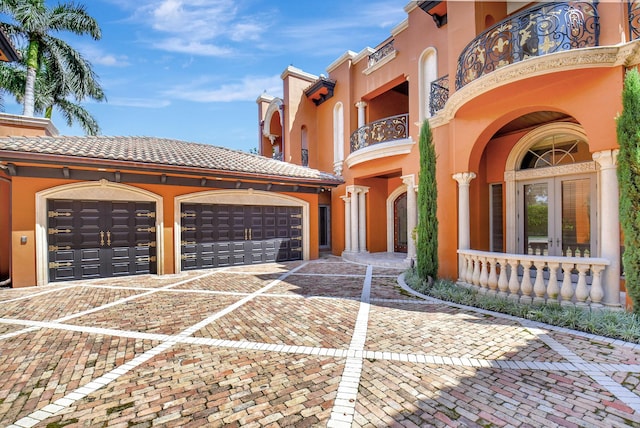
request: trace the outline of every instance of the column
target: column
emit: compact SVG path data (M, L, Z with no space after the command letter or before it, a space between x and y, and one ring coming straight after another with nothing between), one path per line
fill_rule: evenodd
M600 213L600 226L599 230L600 248L600 257L608 259L611 263L606 269L605 274L602 278L604 293L602 303L608 307L620 307L620 237L619 214L619 189L616 169L617 163L618 150L607 150L593 153L592 157L599 164L599 188L604 190L599 191L600 199L599 207Z
M469 191L469 186L472 179L476 178L476 174L473 172L462 172L453 175L453 179L458 182L458 249L470 249L470 214ZM459 256L459 267L464 266Z
M359 218L358 224L359 246L359 252L367 252L366 239L366 194L370 188L366 187L359 187L358 192L358 200L359 206L358 210Z
M358 236L359 226L359 217L358 213L359 209L358 196L358 188L355 186L347 186L347 191L351 193L350 226L350 234L351 238L350 240L351 244L350 251L355 252L359 252L359 240Z
M417 202L416 193L415 178L413 174L402 176L403 183L407 186L407 260L413 260L416 256L416 243L413 238L413 232L417 225Z
M346 196L341 197L345 204L345 212L344 216L345 222L345 234L344 232L345 240L345 246L344 251L348 252L351 251L351 201L350 197Z
M360 101L355 104L358 110L358 129L366 124L366 120L365 109L367 105L368 104L364 101Z

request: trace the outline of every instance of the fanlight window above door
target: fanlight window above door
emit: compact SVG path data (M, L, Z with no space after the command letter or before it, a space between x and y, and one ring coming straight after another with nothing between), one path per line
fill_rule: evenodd
M529 148L524 156L520 165L521 170L527 169L542 168L569 164L583 162L587 162L592 160L588 144L574 135L564 134L556 134L542 139L534 144Z

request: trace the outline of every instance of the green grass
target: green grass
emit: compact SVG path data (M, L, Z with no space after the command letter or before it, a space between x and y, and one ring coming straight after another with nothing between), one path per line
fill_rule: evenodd
M635 343L640 343L640 317L636 314L624 311L596 310L570 306L565 307L555 303L543 304L524 304L496 296L478 293L476 290L458 286L454 282L446 280L437 280L430 285L420 279L413 269L405 271L405 282L412 288L421 293L441 300L501 313L553 325Z

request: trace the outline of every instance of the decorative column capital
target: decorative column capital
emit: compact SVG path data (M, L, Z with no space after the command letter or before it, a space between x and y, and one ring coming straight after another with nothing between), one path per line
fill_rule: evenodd
M365 186L354 185L350 185L346 187L346 192L348 193L355 194L366 193L369 191L369 187Z
M606 150L598 152L593 153L592 156L593 160L597 162L601 170L610 169L615 169L617 165L617 159L619 151L617 148L612 150Z
M345 195L340 197L345 203L346 204L351 202L351 198L350 197Z
M367 106L367 102L361 100L355 103L355 107L359 109L365 108Z
M406 175L399 177L401 178L403 183L407 186L408 189L413 189L415 185L415 175L413 174L408 174L410 175Z
M463 172L459 173L453 174L452 178L457 181L460 187L465 186L469 186L469 185L471 181L472 180L476 178L476 174L473 172Z

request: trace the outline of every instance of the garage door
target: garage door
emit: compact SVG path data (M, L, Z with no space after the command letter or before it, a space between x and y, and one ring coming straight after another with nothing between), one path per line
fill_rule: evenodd
M68 200L48 200L48 229L49 281L57 281L156 273L156 254L155 203L147 202L95 201Z
M302 249L302 208L283 206L261 206L206 204L182 204L181 217L181 253L183 270L294 260L301 260L303 256Z

